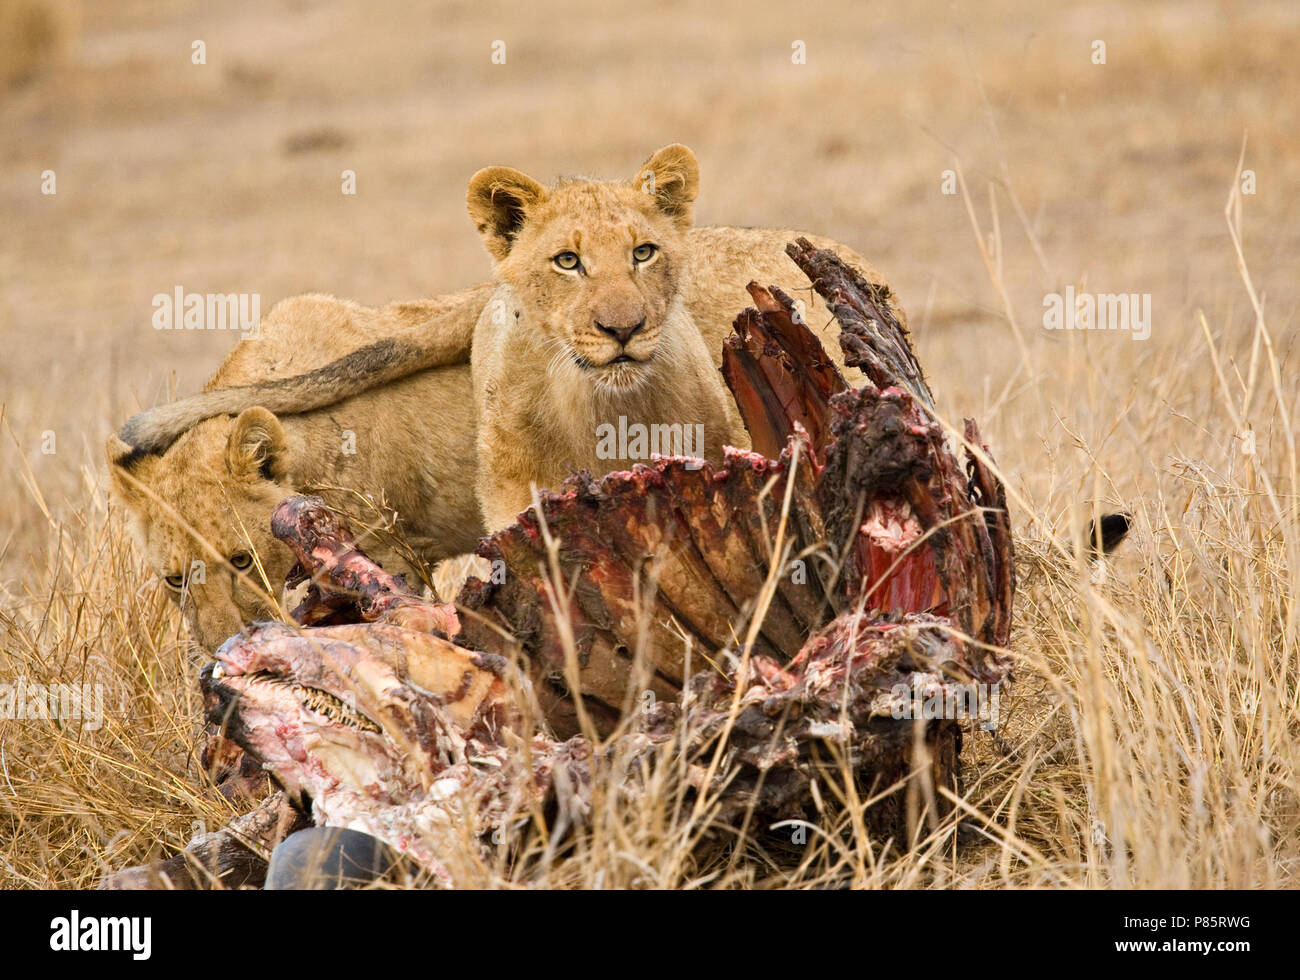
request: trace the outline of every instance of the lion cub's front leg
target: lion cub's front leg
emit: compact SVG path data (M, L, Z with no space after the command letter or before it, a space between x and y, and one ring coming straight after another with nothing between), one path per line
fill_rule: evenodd
M531 506L531 486L537 480L515 474L504 474L490 452L482 452L481 465L478 493L486 531L490 535L514 523L519 515Z
M479 444L478 496L486 530L490 534L510 525L532 505L532 486L542 489L558 487L565 474L545 465L545 460L558 458L557 447L544 445L528 427L512 417L514 413L507 412L497 416L481 420Z

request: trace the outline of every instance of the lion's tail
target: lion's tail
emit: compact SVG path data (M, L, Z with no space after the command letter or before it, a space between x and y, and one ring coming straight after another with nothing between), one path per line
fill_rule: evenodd
M385 338L366 345L310 372L251 385L213 389L142 412L129 419L121 429L120 438L131 446L134 454L161 454L185 431L204 419L223 414L236 414L258 405L276 414L305 412L325 407L429 368L468 363L474 328L473 318L445 316L435 318L416 334L408 332L401 338Z

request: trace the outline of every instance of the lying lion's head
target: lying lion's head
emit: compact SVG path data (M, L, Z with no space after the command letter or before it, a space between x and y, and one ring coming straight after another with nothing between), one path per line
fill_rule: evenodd
M294 561L290 550L270 535L269 516L278 502L293 491L285 482L288 456L284 431L275 415L260 407L248 409L236 418L221 416L206 420L185 433L163 456L136 454L121 439L111 437L106 448L113 500L124 510L150 567L165 583L170 596L180 605L198 643L212 651L247 622L275 615L272 594L264 582L278 589Z
M626 390L637 387L660 347L661 335L678 292L685 259L685 238L698 188L698 164L690 149L676 143L657 151L628 183L566 180L549 189L519 171L499 166L480 170L469 182L468 210L496 262L499 279L511 286L532 327L545 332L556 357L568 358L588 375L599 389Z

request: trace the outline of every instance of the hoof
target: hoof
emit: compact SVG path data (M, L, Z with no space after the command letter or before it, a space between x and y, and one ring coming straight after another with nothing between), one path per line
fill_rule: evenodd
M363 888L379 884L395 884L406 879L406 869L400 855L380 839L362 832L338 827L313 827L293 833L275 848L271 857L265 885L267 890L334 890Z

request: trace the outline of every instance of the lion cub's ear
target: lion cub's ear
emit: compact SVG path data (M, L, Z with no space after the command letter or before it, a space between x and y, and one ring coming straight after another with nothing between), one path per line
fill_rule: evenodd
M135 506L142 496L139 486L138 465L142 459L142 454L114 434L108 438L105 448L105 456L107 461L111 495L126 506Z
M248 480L259 478L274 481L282 480L288 469L287 441L282 427L276 416L263 407L257 406L246 410L236 419L229 436L227 450L227 461L229 470L233 477Z
M632 184L644 193L653 195L660 210L684 228L690 227L693 219L693 204L698 194L699 184L699 168L697 159L689 148L681 144L671 144L655 152L642 166Z
M519 171L505 167L490 167L479 171L470 180L467 196L468 211L490 254L499 262L507 256L522 225L528 208L546 198L547 192L541 184Z

